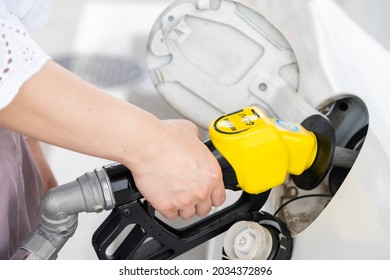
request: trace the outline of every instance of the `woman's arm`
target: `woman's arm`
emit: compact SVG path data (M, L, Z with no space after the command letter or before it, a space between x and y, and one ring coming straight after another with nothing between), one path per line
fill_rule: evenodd
M184 120L161 121L151 114L135 106L114 97L87 83L52 61L48 61L41 70L26 82L10 105L0 110L0 125L44 142L82 153L122 163L132 171L138 188L144 196L161 214L170 220L179 216L186 219L198 214L202 216L208 213L212 206L220 206L225 201L225 192L220 168L216 160L199 138L197 127L191 122Z

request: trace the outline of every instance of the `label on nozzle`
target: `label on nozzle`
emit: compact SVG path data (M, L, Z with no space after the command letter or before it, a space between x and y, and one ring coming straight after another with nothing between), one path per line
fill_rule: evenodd
M295 123L283 121L283 120L278 119L274 122L282 128L288 131L293 132L299 132L299 128Z
M260 116L257 113L254 109L250 108L245 108L245 109L223 116L218 119L214 122L214 129L220 133L229 134L235 134L247 131L249 129L254 127L258 125L261 120Z

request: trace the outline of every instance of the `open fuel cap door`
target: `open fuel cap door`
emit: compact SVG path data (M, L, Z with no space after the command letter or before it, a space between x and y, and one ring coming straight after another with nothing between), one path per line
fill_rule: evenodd
M204 128L208 128L211 121L220 115L235 111L249 105L256 105L262 107L270 117L276 114L269 105L275 94L285 87L294 92L298 89L299 80L298 67L291 47L279 30L260 14L240 2L225 0L180 0L169 6L160 16L155 23L151 31L148 43L147 56L147 63L151 77L158 91L169 104L179 113Z

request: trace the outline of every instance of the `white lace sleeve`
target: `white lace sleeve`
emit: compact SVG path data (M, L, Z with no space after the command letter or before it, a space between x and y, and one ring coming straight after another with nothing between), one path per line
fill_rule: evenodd
M13 13L8 12L4 4L0 0L0 110L9 104L17 94L24 82L37 72L50 57L46 54L30 36L24 25L21 22Z

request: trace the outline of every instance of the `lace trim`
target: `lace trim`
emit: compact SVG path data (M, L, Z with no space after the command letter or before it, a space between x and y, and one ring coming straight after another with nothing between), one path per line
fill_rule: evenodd
M16 21L15 24L11 21L10 23L6 22L0 22L0 109L9 104L17 94L21 85L40 69L42 66L49 58L48 56L30 36L24 27Z
M1 32L1 38L5 47L5 56L6 54L5 64L1 70L0 68L0 82L1 82L3 78L9 71L13 61L10 41L6 34L3 32ZM24 57L24 62L32 61L34 56L35 56L35 51L31 50L27 47L25 47L25 49L22 53ZM27 37L27 32L9 25L3 24L2 22L1 27L9 29L9 30L14 32L25 37Z

